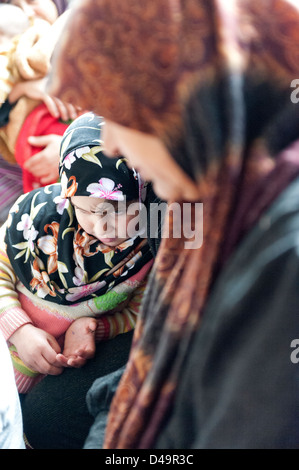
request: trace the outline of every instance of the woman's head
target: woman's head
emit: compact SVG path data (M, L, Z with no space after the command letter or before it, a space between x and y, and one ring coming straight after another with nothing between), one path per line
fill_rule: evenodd
M171 156L163 142L156 136L125 127L110 121L106 121L102 136L105 148L104 153L111 157L117 154L125 155L129 162L138 172L144 180L153 181L155 191L157 195L166 200L197 200L199 196L197 187L190 177L183 172L180 167Z
M135 217L135 210L129 215L127 211L128 207L135 202L139 202L141 195L141 181L135 170L129 169L123 157L109 158L103 154L103 146L101 134L104 124L103 119L91 113L86 113L75 120L68 128L63 137L61 148L60 173L62 190L61 194L62 200L67 198L72 202L79 223L85 231L99 239L104 243L111 246L116 246L128 238L127 227L131 219Z
M47 21L52 24L58 17L61 14L66 10L67 6L67 0L9 0L7 1L3 1L0 3L9 3L17 6L23 9L23 10L27 15L29 17L36 17Z
M163 148L154 165L154 156L149 157L145 151L133 163L153 181L156 190L162 198L190 199L198 196L196 189L209 172L214 173L226 158L229 165L238 167L247 150L246 146L254 139L267 140L266 132L273 117L281 111L282 105L290 105L289 92L290 84L298 69L297 62L298 46L295 41L290 49L288 39L284 41L281 31L295 31L299 25L293 6L286 0L270 1L273 22L267 19L269 8L265 2L236 0L229 2L222 0L154 0L143 2L136 0L125 2L121 0L87 0L74 10L53 77L53 91L66 101L78 104L84 109L91 109L103 116L108 124L104 133L105 145L131 158L132 133L126 150L120 141L125 132L114 124L132 130L147 134L159 139ZM172 163L168 172L167 184L162 185L165 174L161 178L162 166L167 170L172 158ZM83 40L78 44L73 40L74 33ZM238 172L239 168L233 168L231 173ZM110 122L113 126L109 136Z
M79 11L74 10L71 23L79 35L86 40L86 46L81 44L79 52L75 43L68 41L68 54L60 57L66 66L64 77L58 73L53 75L54 94L56 77L60 82L60 94L66 102L79 102L83 109L100 109L107 123L104 133L105 147L111 148L111 134L119 141L114 147L153 181L156 192L164 199L198 199L198 193L190 175L186 174L171 157L171 150L182 137L183 129L182 105L181 101L189 91L185 85L181 90L179 83L182 78L192 74L200 68L206 69L206 54L201 55L202 47L200 35L183 35L187 28L189 33L197 27L208 33L211 20L203 7L201 18L198 14L192 19L192 11L187 12L192 21L192 26L180 22L180 12L176 12L175 2L155 0L141 4L137 1L133 2L113 1L88 1L79 7ZM128 137L129 144L124 147L121 141L127 128L140 132L138 139L143 141L137 164L132 156L131 148L136 134L132 133ZM78 74L84 73L84 90L79 90L82 84L74 83L69 71L77 68ZM90 22L88 39L84 34L86 16L97 18L95 22ZM123 128L119 140L117 135L120 128L113 126L113 133L110 123L116 123ZM154 153L145 154L148 144L154 147ZM162 144L157 146L157 141L150 139L150 135L159 139ZM67 68L70 57L71 67ZM146 133L148 138L142 139Z

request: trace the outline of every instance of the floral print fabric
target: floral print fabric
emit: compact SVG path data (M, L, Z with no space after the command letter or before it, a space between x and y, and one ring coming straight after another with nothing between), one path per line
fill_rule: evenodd
M146 240L137 236L133 239L129 239L116 247L111 248L103 244L83 230L78 223L74 209L69 198L74 195L96 197L119 201L139 198L139 181L135 172L128 169L123 158L109 159L103 153L100 137L101 119L91 113L87 113L77 119L67 130L62 141L60 168L61 182L44 188L40 188L20 197L10 211L5 239L8 256L17 276L27 289L39 297L59 304L68 305L102 295L111 290L117 285L135 275L152 257Z

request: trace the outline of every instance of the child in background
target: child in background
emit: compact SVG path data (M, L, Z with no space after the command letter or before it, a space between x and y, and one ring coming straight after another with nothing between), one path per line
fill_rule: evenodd
M41 81L31 80L32 76L37 78L42 76L35 66L43 62L39 54L34 66L29 65L28 57L36 48L32 45L39 42L39 38L51 29L50 23L40 18L29 18L26 12L16 5L0 3L0 224L6 220L10 208L23 191L24 187L37 181L31 171L32 166L30 163L30 172L23 168L22 160L28 159L28 155L32 155L32 147L27 142L29 134L25 132L35 132L37 125L41 132L50 132L54 134L55 128L60 138L67 126L45 113L42 121L40 114L34 128L29 130L26 121L27 129L22 128L25 119L40 102L21 95L26 91L26 86L32 87L33 83ZM51 159L56 161L54 174L58 173L59 146L57 146L56 153ZM17 97L13 103L9 100L16 91L21 99ZM47 181L47 185L58 180L56 175L56 180L52 179ZM20 168L15 162L18 157ZM47 127L45 127L45 120L47 116ZM15 148L18 140L18 152ZM48 165L48 174L52 174ZM49 122L53 122L50 130ZM53 135L52 140L57 138Z
M100 139L101 119L90 112L74 120L64 134L61 149L60 173L61 183L40 188L20 197L11 210L7 221L1 230L0 247L0 327L9 345L14 365L16 381L19 393L25 393L46 374L59 375L66 366L81 367L95 351L95 341L110 338L134 328L147 277L153 262L147 240L136 233L133 237L129 236L128 227L135 215L128 215L126 202L140 201L144 189L135 171L128 168L123 158L111 159L102 154L102 143ZM121 234L120 227L125 227Z
M49 96L46 92L47 77L51 69L51 56L56 46L68 15L67 4L66 0L40 0L32 2L14 0L10 2L0 2L1 13L0 24L4 33L11 31L10 11L14 11L15 17L25 18L29 27L10 42L9 49L3 52L2 58L2 73L6 81L0 85L6 85L2 97L0 111L0 167L3 160L17 168L16 162L21 168L22 172L23 193L39 187L44 186L58 181L59 146L64 132L71 119L75 119L79 115L73 106ZM4 205L4 201L0 200L0 206Z
M30 26L30 22L26 14L18 7L8 4L0 4L0 107L6 100L11 90L13 85L20 77L14 74L15 69L11 67L10 61L12 56L16 49L20 35L26 31Z
M39 57L35 57L36 61L32 62L30 56L35 49L34 47L44 35L50 34L51 25L48 21L40 18L29 18L25 12L16 5L0 3L0 108L6 102L15 85L30 80L43 78L47 72L47 67L46 60L39 52Z

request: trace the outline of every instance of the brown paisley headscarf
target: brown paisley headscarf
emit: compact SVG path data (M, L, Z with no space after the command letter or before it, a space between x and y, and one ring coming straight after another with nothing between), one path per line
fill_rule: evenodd
M195 250L186 249L184 238L169 237L162 240L145 300L141 319L136 330L129 362L112 404L104 447L109 448L152 448L166 415L170 412L179 379L195 331L199 328L211 290L225 263L239 243L283 189L299 174L298 144L299 126L299 107L292 98L292 82L299 74L299 12L291 1L283 0L117 0L83 0L71 19L57 60L52 90L62 99L92 110L117 123L159 136L179 165L197 182L204 208L204 235L202 247ZM175 214L169 214L168 222L170 229L180 222Z

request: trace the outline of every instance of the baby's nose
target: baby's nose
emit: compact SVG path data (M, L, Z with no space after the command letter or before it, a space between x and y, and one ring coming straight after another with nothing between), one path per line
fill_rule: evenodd
M98 238L103 237L112 238L115 230L114 231L114 226L105 219L105 217L98 217L97 220L94 225L95 231L97 235Z

